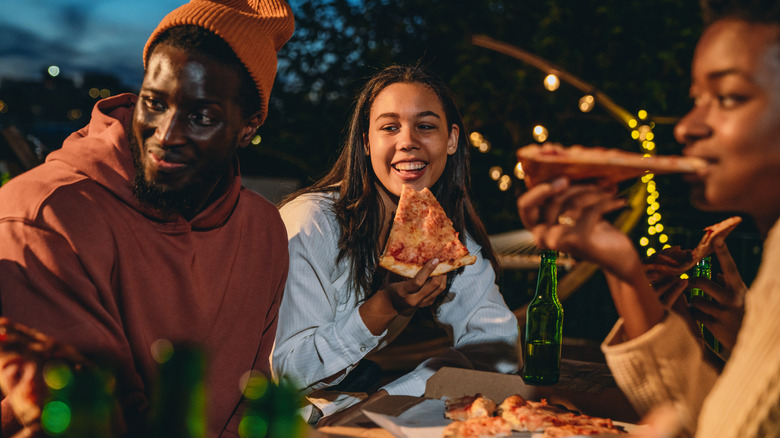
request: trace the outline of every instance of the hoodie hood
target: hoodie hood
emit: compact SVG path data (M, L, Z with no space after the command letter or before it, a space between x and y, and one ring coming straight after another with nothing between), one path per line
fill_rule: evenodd
M225 194L202 211L189 222L182 217L165 217L152 208L140 203L132 193L132 184L135 172L129 138L133 110L138 99L136 95L127 93L101 100L94 106L89 124L69 136L64 142L62 148L49 154L46 159L47 162L60 161L74 168L105 188L132 208L150 219L175 227L210 229L225 223L238 200L241 184L236 160L229 176L233 181Z

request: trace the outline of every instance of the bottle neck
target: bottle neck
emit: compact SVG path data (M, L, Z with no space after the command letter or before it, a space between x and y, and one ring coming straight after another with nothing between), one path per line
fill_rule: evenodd
M697 263L694 269L694 277L702 277L710 279L711 277L711 256L705 257Z
M538 276L536 292L536 298L553 298L557 300L557 267L556 263L557 259L557 251L549 250L544 250L541 255L541 262Z

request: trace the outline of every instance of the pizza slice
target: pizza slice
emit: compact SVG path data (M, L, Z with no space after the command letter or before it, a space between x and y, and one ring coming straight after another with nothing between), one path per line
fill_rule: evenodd
M685 250L678 246L673 246L662 250L646 259L644 263L645 273L651 282L663 277L672 276L679 276L693 268L697 263L714 251L713 241L717 237L725 237L739 225L742 221L741 217L734 216L713 225L704 228L705 233L695 248L691 250Z
M445 417L453 420L460 421L472 418L483 417L491 417L496 409L496 403L492 400L479 394L453 398L449 398L445 400Z
M458 233L454 229L452 223L435 197L427 188L417 191L408 185L403 185L397 209L384 251L378 264L389 271L412 279L427 261L438 257L439 262L431 276L439 275L461 267L472 264L476 261L476 256L470 255L466 247L458 238Z
M508 423L501 417L477 417L462 421L456 421L446 426L442 434L442 438L481 438L504 437L510 436L512 429Z
M516 153L517 160L521 164L526 184L529 188L538 183L551 180L559 176L566 176L573 181L592 180L608 184L613 184L649 173L665 174L670 173L694 173L706 166L706 162L700 158L680 156L651 156L611 148L597 147L586 147L578 145L564 147L558 144L545 143L541 145L533 144L518 149Z
M538 402L524 400L519 396L510 396L501 403L498 410L500 416L509 422L513 429L519 431L541 431L548 427L563 424L564 419L576 415L570 411L554 405L549 405L545 398Z

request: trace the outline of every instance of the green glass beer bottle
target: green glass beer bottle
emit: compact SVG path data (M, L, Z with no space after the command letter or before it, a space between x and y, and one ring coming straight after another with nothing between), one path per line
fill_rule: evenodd
M54 359L44 364L43 371L43 378L50 390L50 394L43 407L41 415L41 426L44 436L64 438L100 438L112 436L115 427L113 415L116 401L114 397L114 376L105 369L91 366L81 366L73 367L63 361Z
M697 278L701 277L711 279L711 257L707 256L698 262L693 269L692 276L693 278ZM721 353L721 346L719 342L703 324L699 323L698 324L701 334L706 344L716 353ZM689 293L689 297L702 296L712 299L702 290L697 288L692 288Z
M559 379L561 351L563 310L557 294L557 252L552 250L544 250L542 254L535 295L528 306L526 318L524 360L522 377L526 383L537 385L547 385L557 383Z
M206 436L206 403L205 384L206 354L199 346L178 343L174 345L166 340L158 340L153 345L153 354L158 363L158 381L153 393L150 418L151 430L149 434L150 438L202 438Z

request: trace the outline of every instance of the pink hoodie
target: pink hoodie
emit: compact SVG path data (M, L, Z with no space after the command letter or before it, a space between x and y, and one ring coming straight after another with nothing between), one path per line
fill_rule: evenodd
M45 163L17 177L0 189L0 302L3 315L74 345L85 354L110 361L117 369L118 391L130 428L143 423L157 366L149 349L155 339L196 343L208 352L207 389L209 436L237 436L240 377L252 368L270 375L269 359L277 324L277 313L288 269L287 232L274 205L242 185L237 171L230 191L191 220L166 221L138 203L130 192L134 172L127 134L136 95L125 94L97 102L89 125L69 136L61 149L50 154Z

